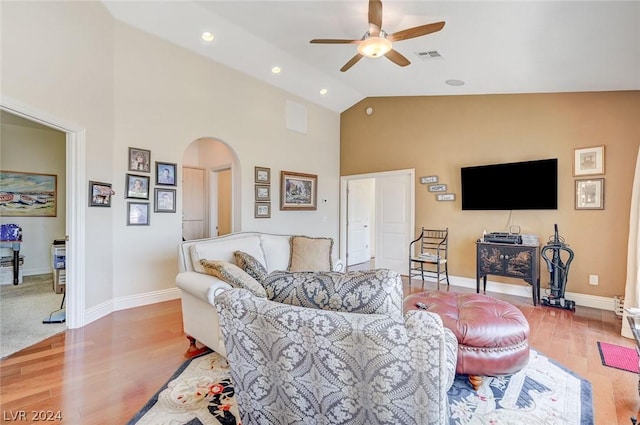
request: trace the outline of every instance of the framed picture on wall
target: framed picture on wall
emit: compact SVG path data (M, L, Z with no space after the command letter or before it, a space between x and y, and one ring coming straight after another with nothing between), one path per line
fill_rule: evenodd
M148 226L150 217L149 210L149 203L143 202L127 202L127 225L131 226L138 225L143 225Z
M129 147L128 152L129 171L133 171L150 172L151 156L150 150Z
M255 218L270 218L271 214L271 204L268 202L256 202L255 205Z
M270 182L270 168L260 167L255 167L255 183L264 184L269 184Z
M270 186L268 185L255 185L255 201L270 201Z
M604 209L604 178L597 178L595 179L582 179L576 180L576 186L575 209Z
M161 185L176 186L177 178L177 164L173 163L159 162L155 161L156 169L156 184Z
M93 181L89 181L89 206L92 207L98 206L99 207L111 207L111 197L113 194L112 185L109 183L105 183Z
M149 183L150 179L149 176L136 175L132 174L126 174L126 198L149 199Z
M300 173L285 171L281 171L281 188L280 195L281 199L280 210L317 210L317 175Z
M582 148L574 150L574 160L573 175L577 176L594 175L605 174L605 145L592 147Z
M176 213L176 189L154 188L154 212L167 213Z
M0 216L5 217L53 217L57 216L57 175L26 172L8 171L0 171L0 185L2 188L2 193L0 193Z

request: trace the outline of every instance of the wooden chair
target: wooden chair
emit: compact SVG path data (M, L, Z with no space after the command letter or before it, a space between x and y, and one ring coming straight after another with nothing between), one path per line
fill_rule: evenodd
M448 265L448 228L444 229L429 229L422 227L420 236L411 243L409 249L409 285L413 276L420 276L422 280L422 285L424 289L425 277L436 281L438 291L440 282L445 281L449 286Z

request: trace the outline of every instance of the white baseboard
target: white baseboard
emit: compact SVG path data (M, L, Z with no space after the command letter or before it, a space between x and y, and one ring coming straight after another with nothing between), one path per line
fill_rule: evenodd
M565 292L565 298L574 301L576 305L594 308L611 311L615 311L615 302L613 298L577 293ZM530 285L515 285L487 280L487 287L489 291L498 293L524 297L531 299L532 295ZM472 278L453 276L449 276L451 285L467 288L476 289L476 279ZM419 278L414 278L414 280L419 280ZM540 296L545 296L543 292ZM545 291L542 287L541 291Z
M168 289L133 295L124 297L120 297L100 304L85 311L85 325L106 316L112 312L171 300L180 298L180 291L178 287Z

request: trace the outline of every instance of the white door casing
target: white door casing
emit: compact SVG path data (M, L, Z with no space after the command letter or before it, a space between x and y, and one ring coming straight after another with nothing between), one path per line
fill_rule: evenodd
M85 307L86 303L85 268L85 236L86 218L85 203L81 202L86 194L86 129L75 123L63 120L6 96L0 96L0 109L57 130L66 133L66 193L66 231L67 235L66 250L66 324L69 329L82 328L87 322Z
M376 231L375 243L376 249L376 267L387 267L397 271L403 275L407 275L407 267L408 245L412 237L415 225L415 169L406 169L385 172L364 174L341 177L340 228L339 250L341 260L346 263L347 241L347 189L349 181L371 178L375 179L376 193L375 223ZM377 187L384 181L383 187ZM399 192L393 195L394 189ZM404 220L404 224L399 223ZM382 242L383 246L379 246Z

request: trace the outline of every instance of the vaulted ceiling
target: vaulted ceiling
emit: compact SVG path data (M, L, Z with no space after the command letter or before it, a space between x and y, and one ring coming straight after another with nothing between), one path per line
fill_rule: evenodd
M340 113L365 97L599 91L640 90L640 1L540 1L411 1L383 0L383 29L388 33L432 22L446 21L445 27L440 32L394 43L393 47L412 63L401 68L385 58L362 59L345 73L339 69L356 54L356 44L309 44L312 38L360 39L368 29L368 0L316 1L301 0L281 1L117 1L103 0L104 4L115 18L313 102ZM216 36L212 42L203 42L201 35L206 30ZM271 73L274 66L280 67L280 74ZM454 79L464 85L449 85Z

